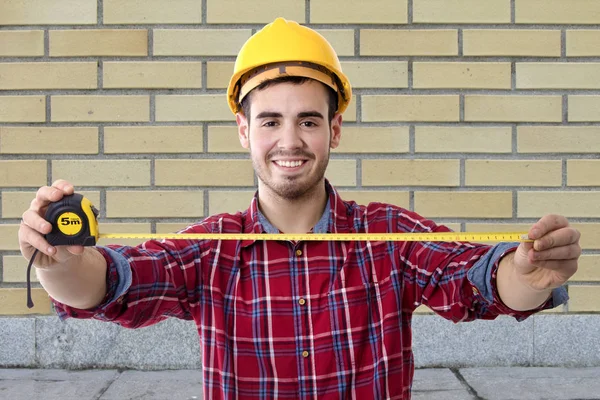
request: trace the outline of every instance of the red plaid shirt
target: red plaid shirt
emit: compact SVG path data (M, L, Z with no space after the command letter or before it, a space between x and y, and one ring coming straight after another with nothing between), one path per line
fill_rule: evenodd
M110 246L98 249L106 258L108 265L106 302L92 310L81 310L55 303L60 317L92 318L115 322L130 329L150 325L169 317L194 320L201 339L205 397L213 399L267 399L278 398L301 399L409 399L414 368L411 346L411 318L416 307L425 304L442 316L456 322L479 318L492 319L499 314L510 314L521 320L533 312L517 313L500 303L495 287L495 274L500 256L514 248L514 243L503 248L470 243L398 242L325 242L182 240L146 241L138 247ZM342 200L328 182L329 205L321 222L328 233L418 232L449 231L446 227L438 226L414 213L392 205L374 203L364 206ZM274 228L259 214L256 195L247 211L213 216L185 229L189 233L270 233ZM540 309L554 306L552 299Z

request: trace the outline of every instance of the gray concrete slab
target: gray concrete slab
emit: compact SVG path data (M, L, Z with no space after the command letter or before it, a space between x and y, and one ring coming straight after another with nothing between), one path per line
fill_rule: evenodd
M202 371L196 370L180 370L176 371L124 371L119 378L113 382L109 389L97 400L132 400L136 399L151 400L165 400L169 399L194 400L199 400L203 398L202 377Z
M516 367L512 368L501 367L497 368L468 368L458 370L467 383L482 398L489 400L563 400L600 399L600 368L546 368L534 367L524 368Z
M118 377L119 373L115 370L70 371L62 370L44 370L40 369L26 370L6 369L8 370L0 370L0 398L14 400L30 400L34 399L57 400L96 400L101 393Z
M477 400L474 396L470 394L466 385L464 385L452 371L448 369L417 369L415 371L412 392L412 399L415 400Z
M484 366L497 366L530 365L533 357L533 320L529 319L518 323L514 318L502 316L492 321L477 321L455 324L436 315L418 316L413 319L413 348L416 368Z
M0 367L32 366L36 363L35 332L35 318L18 318L4 317L0 319Z
M54 317L38 318L36 331L37 337L37 358L40 366L46 368L70 368L74 369L97 368L154 369L192 369L201 368L199 340L195 324L191 321L169 319L152 326L134 330L124 328L115 324L92 320L83 320L69 319L63 322Z
M600 366L600 315L584 314L580 315L534 315L534 360L533 365L542 366L580 367L595 366Z

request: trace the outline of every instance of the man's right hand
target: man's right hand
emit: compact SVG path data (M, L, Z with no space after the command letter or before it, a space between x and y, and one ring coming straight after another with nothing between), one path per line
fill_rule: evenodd
M33 199L28 210L23 213L19 231L18 232L19 244L22 255L28 260L30 260L36 248L39 252L33 264L39 269L47 269L57 265L63 264L73 257L83 254L84 246L52 246L45 240L44 235L51 232L52 228L51 224L44 219L45 214L49 204L61 200L63 196L73 194L74 189L72 184L64 180L57 180L50 187L46 186L42 187L37 191L35 199Z

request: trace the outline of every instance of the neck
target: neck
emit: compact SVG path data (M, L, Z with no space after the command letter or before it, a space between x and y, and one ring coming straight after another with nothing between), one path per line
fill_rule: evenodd
M263 185L259 182L259 190L258 205L262 213L269 221L269 222L281 232L286 233L305 233L310 231L320 219L327 203L328 199L324 181L319 184L313 189L297 199L287 199L277 195L271 190Z

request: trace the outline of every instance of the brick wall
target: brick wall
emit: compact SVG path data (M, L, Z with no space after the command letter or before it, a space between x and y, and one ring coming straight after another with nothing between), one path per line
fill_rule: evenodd
M0 0L0 315L50 314L46 293L36 284L33 311L25 308L25 262L19 255L17 239L18 223L38 187L59 178L69 179L101 210L101 229L105 232L168 232L213 213L246 208L256 183L247 153L238 144L234 120L225 102L225 90L238 49L255 30L279 16L310 24L332 42L354 87L355 96L346 114L341 146L333 152L327 176L349 198L362 202L377 200L401 205L462 231L523 229L548 212L565 214L582 233L583 253L580 269L569 286L570 304L553 312L600 312L600 21L600 0L369 0L149 0Z

